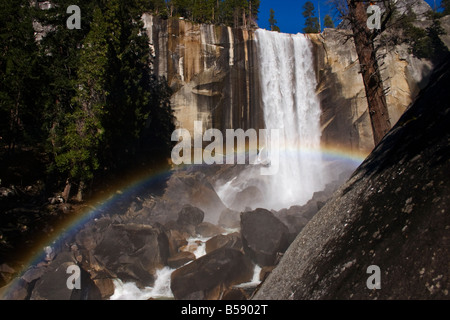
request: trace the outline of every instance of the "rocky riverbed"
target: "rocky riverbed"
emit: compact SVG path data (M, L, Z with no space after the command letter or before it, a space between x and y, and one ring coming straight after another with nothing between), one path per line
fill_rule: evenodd
M216 192L212 184L240 170L238 166L195 166L174 171L167 181L164 193L159 196L150 196L144 199L138 197L130 199L126 209L103 214L88 222L75 234L46 249L49 253L44 260L28 268L8 289L7 299L111 299L119 284L133 284L135 288L142 290L155 287L162 270L166 268L171 270L169 298L180 299L223 299L227 297L249 299L259 281L255 281L255 268L260 274L256 275L257 280L265 278L297 235L345 179L345 173L340 180L329 184L323 191L315 193L313 198L303 206L296 206L278 211L247 208L247 210L235 211L226 207ZM81 269L81 289L68 290L66 283L68 278L67 267L75 264ZM236 196L235 204L241 202L247 206L251 201L241 193ZM202 255L198 253L199 245L203 251ZM253 283L250 287L238 285Z

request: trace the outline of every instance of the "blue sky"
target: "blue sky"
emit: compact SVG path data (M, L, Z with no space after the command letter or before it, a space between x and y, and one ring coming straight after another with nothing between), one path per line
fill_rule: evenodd
M302 7L307 0L261 0L258 25L262 28L269 29L268 19L269 20L270 9L273 8L275 12L275 18L278 22L277 24L280 28L282 32L291 33L295 33L302 32L304 25L304 20L302 14L303 11ZM329 7L327 7L328 0L309 0L314 3L315 7L316 16L318 16L318 4L320 2L322 23L323 23L323 18L328 12L333 18L333 13ZM434 0L426 0L433 8L434 5ZM436 0L437 7L439 6L441 0Z

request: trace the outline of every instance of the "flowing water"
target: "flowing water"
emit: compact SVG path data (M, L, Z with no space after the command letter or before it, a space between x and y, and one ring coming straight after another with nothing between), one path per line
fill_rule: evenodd
M293 35L267 31L262 29L256 31L260 78L265 125L268 130L279 130L280 137L278 146L279 150L279 168L276 174L265 177L259 177L259 171L251 167L243 171L231 181L220 181L216 186L217 192L227 206L232 207L236 195L250 186L255 186L259 188L263 195L261 200L254 204L253 209L257 207L277 210L295 205L305 204L312 196L314 192L322 190L325 184L325 165L322 159L320 147L321 135L320 120L321 110L319 101L315 91L317 85L315 72L313 68L313 55L310 40L301 34ZM268 151L269 162L275 162L269 157L275 157Z
M306 203L316 191L322 190L324 186L324 164L321 157L320 148L321 131L320 126L320 104L315 92L317 83L313 65L313 58L310 41L302 34L294 35L258 30L256 34L265 125L267 129L278 129L280 133L279 150L279 169L276 175L261 177L259 168L249 167L237 176L216 186L217 193L226 205L231 207L236 195L250 186L258 186L264 197L255 203L255 207L277 210ZM139 289L133 284L115 281L116 290L111 299L130 299L169 298L173 297L170 288L170 277L174 270L167 268L158 271L154 288ZM204 242L209 239L191 238L188 245L195 247L193 251L198 259L206 254ZM260 266L255 266L254 276L252 281L241 286L256 286L259 282ZM268 150L267 157L273 156Z

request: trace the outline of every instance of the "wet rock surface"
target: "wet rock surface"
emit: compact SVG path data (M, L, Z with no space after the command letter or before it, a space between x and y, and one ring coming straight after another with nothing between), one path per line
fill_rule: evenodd
M13 299L109 299L115 291L114 280L119 279L124 283L135 283L138 288L154 286L158 270L167 267L173 269L189 271L175 282L175 298L190 299L250 298L256 286L240 289L233 286L252 279L256 264L264 265L263 279L279 261L280 256L301 228L292 221L301 221L301 225L310 220L318 210L319 202L325 203L331 189L316 193L310 203L275 212L260 209L242 213L224 208L221 201L213 212L196 207L199 203L197 198L190 195L191 191L186 191L189 185L211 185L217 175L222 177L236 174L237 167L198 167L174 172L167 182L166 190L161 195L144 198L136 197L121 211L117 208L110 214L105 214L89 221L72 236L66 238L56 246L46 248L42 262L29 268L13 283L6 298ZM83 290L69 290L65 282L69 276L66 272L68 265L78 265L82 273ZM183 288L187 282L195 281L194 292ZM196 259L200 246L204 246L205 257ZM184 195L170 200L167 196L177 193ZM9 269L5 266L2 272L6 277ZM208 219L219 221L215 223L204 221ZM45 292L53 289L54 295ZM212 187L208 187L209 192L215 192ZM336 187L337 183L326 188Z
M244 250L252 259L257 264L263 266L274 265L277 253L285 251L289 245L289 241L288 228L268 210L262 209L258 209L254 211L241 213L241 233Z
M253 273L254 266L247 257L239 250L227 248L221 248L213 252L174 272L171 279L171 288L176 299L186 300L193 299L213 299L217 294L217 287L222 287L218 290L222 292L224 288L228 288L235 284L243 283L251 280Z

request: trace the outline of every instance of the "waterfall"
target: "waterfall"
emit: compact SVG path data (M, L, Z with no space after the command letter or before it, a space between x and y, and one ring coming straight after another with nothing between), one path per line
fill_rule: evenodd
M294 35L258 30L256 33L260 67L260 76L265 125L267 129L281 129L280 154L280 169L270 183L271 191L279 205L275 204L278 208L305 202L311 198L314 192L320 190L323 186L323 166L320 151L320 140L321 136L320 121L321 110L319 101L316 95L316 76L313 67L313 56L310 41L303 34Z
M253 209L257 207L278 210L292 206L305 204L313 196L314 192L322 190L325 184L324 167L320 150L321 133L320 122L321 109L319 100L315 92L317 84L315 72L313 66L313 55L311 41L301 34L293 35L267 31L259 29L256 33L256 38L263 111L266 129L278 129L280 134L279 153L279 169L276 175L265 177L256 177L259 171L249 168L237 176L231 184L221 181L222 185L217 186L217 194L226 194L229 201L222 199L226 204L236 210L243 209L236 206L230 199L235 199L236 194L251 186L256 186L262 193L261 200L253 204Z

